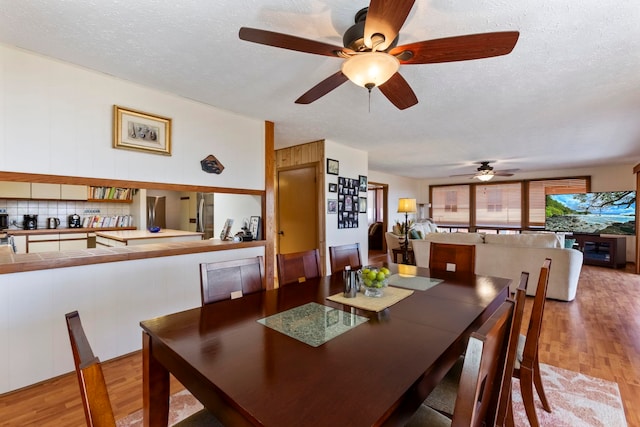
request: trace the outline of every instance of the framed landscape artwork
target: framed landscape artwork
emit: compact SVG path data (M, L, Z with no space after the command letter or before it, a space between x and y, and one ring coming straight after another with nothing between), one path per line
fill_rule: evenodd
M164 155L171 155L171 119L114 105L113 112L113 148L133 150Z

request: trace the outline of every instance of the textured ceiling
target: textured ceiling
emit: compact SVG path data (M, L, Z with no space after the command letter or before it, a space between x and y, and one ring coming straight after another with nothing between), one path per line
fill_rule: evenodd
M252 117L275 122L277 148L324 138L369 152L369 169L410 177L431 178L473 172L479 160L496 160L495 169L519 168L523 172L554 169L640 162L640 5L637 0L522 0L517 2L502 0L417 0L400 34L400 44L437 38L483 32L518 30L521 36L511 55L456 63L401 66L400 71L419 98L419 105L400 112L375 88L369 101L367 91L348 82L310 105L295 105L294 100L320 81L339 70L342 60L259 45L239 40L238 31L241 26L271 30L338 45L357 11L369 3L362 0L183 0L166 3L152 0L0 0L0 42L35 52Z

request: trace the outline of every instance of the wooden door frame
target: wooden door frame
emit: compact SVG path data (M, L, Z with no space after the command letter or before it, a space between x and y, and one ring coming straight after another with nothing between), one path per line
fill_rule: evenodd
M370 182L367 184L374 186L382 187L383 197L383 210L384 214L382 224L383 222L383 228L382 247L384 252L387 253L387 246L386 239L385 235L388 230L388 222L389 218L388 205L388 197L389 185L387 184L375 182Z
M323 275L325 274L326 266L326 260L325 249L326 244L324 223L325 224L324 210L325 202L324 198L325 194L323 190L325 186L324 181L324 171L321 162L311 162L292 166L280 167L276 169L276 187L274 192L275 200L275 254L280 253L278 234L280 228L279 219L279 208L278 193L279 173L283 171L299 169L313 168L315 173L316 187L316 191L317 213L316 217L317 237L316 247L319 248Z

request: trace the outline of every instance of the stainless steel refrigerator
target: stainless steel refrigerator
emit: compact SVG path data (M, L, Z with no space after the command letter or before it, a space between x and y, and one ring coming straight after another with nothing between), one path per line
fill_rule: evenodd
M197 226L196 231L204 233L203 239L211 239L214 235L214 193L197 193Z
M166 228L166 196L147 196L147 228L155 226L162 228Z

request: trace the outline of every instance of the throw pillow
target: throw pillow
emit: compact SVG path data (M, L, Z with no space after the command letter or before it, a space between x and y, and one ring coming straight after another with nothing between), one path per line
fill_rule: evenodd
M411 229L409 233L409 238L412 239L422 239L422 236L420 231L413 229Z
M576 241L576 239L571 239L565 238L565 242L564 247L567 248L573 248Z

